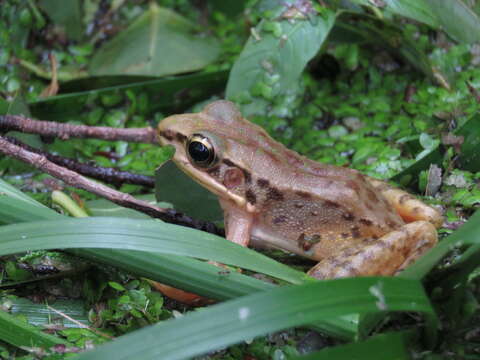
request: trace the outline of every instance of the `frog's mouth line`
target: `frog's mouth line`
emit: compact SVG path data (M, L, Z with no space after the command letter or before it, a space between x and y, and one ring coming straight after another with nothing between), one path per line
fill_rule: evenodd
M174 160L178 167L188 176L205 188L212 192L216 195L223 198L227 197L233 201L237 205L243 207L247 205L246 199L237 194L230 191L222 184L221 184L216 181L212 181L211 177L198 170L192 166L190 162L182 159L183 160Z

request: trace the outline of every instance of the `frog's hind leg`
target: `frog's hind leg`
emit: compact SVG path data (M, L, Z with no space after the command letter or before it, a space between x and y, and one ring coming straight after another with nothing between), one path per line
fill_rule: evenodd
M417 221L404 225L399 229L386 234L379 239L368 238L352 246L342 248L330 256L322 260L307 273L311 276L320 279L361 276L393 275L402 270L407 266L436 244L437 240L437 233L434 225L427 221Z
M381 192L388 202L394 207L405 222L409 223L421 220L428 221L438 228L442 226L443 222L443 218L438 211L422 202L403 190L393 187L383 181L368 177L365 177L375 189Z

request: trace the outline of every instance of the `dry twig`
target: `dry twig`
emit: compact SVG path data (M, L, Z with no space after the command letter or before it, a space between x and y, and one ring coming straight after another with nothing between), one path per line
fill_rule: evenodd
M13 115L0 116L0 132L17 131L25 133L31 133L49 137L54 137L62 140L66 140L70 138L93 138L111 141L121 141L158 144L156 131L152 127L138 128L118 128L69 124L56 122L35 120L21 116Z
M155 186L155 179L151 176L137 174L125 171L121 171L110 167L104 167L82 163L70 158L52 154L35 148L23 143L17 139L12 137L5 137L6 140L26 150L46 157L50 161L58 165L76 172L82 175L106 182L106 183L118 186L125 184L131 184L140 185L152 188Z
M75 172L60 166L50 161L44 156L27 150L10 142L5 138L0 136L0 152L6 155L24 162L46 173L57 178L74 187L83 189L113 202L119 205L145 213L151 217L158 218L167 222L194 228L216 234L222 235L223 231L211 223L193 219L172 209L161 208L150 204L147 202L139 200L128 194L114 190L104 185L90 180Z

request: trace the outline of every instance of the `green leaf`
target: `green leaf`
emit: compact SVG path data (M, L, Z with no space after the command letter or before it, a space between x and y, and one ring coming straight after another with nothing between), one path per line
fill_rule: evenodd
M439 140L437 140L430 136L429 134L425 133L421 133L419 139L420 144L424 149L429 150L436 148L439 144Z
M58 27L64 27L67 37L71 40L80 40L85 30L83 26L81 7L82 3L78 0L71 0L67 1L61 0L38 0L38 5Z
M288 20L279 18L271 20L263 20L255 29L256 35L251 36L231 71L226 90L226 98L242 104L242 112L246 117L255 114L263 114L267 112L267 107L274 98L281 96L287 97L295 96L299 86L300 77L306 65L318 52L328 36L336 18L336 14L326 9L322 14L313 15L309 18L303 19Z
M438 21L435 15L431 11L430 6L422 0L384 0L377 6L372 2L368 0L350 0L358 5L362 5L376 10L374 11L380 14L380 11L384 11L386 15L397 15L409 18L434 27L438 26Z
M432 341L436 330L437 319L420 282L397 278L351 278L322 281L303 285L279 288L213 306L200 312L190 313L178 319L161 323L149 328L145 328L79 356L78 360L99 359L110 359L115 353L115 358L122 359L140 358L145 359L167 358L171 360L189 358L261 335L291 327L305 325L322 319L354 313L396 311L413 311L423 313L427 321L427 327Z
M195 26L184 18L168 9L159 7L152 1L150 8L126 29L104 45L97 51L90 64L89 71L92 75L110 75L123 74L161 76L188 72L201 69L216 59L220 50L217 42L210 37L206 38L192 36L192 31L196 30Z
M438 27L439 22L437 18L434 13L432 13L431 9L427 2L423 0L384 0L386 6L385 11L391 13L409 18L428 25L432 27Z
M376 11L384 11L385 15L392 14L406 17L428 25L436 29L442 29L454 39L460 42L473 43L480 41L480 20L477 14L461 0L383 0L383 6L376 7L368 0L351 0L352 2L372 8Z
M25 116L29 116L30 115L28 107L22 96L18 95L17 95L10 101L8 101L2 98L0 98L0 115L10 114L13 115L19 115L21 114Z
M111 282L107 283L114 289L120 291L125 291L126 289L120 284L116 282L111 281Z
M158 201L165 201L174 205L176 209L193 217L207 221L212 221L223 222L223 212L221 209L216 196L186 175L171 161L168 161L156 170L155 177L155 181L156 197Z
M67 118L83 111L85 106L92 103L97 97L129 90L135 93L146 93L148 100L146 112L150 113L172 109L172 107L181 105L183 107L187 106L208 96L213 92L221 90L224 86L227 76L227 72L219 71L220 72L198 74L174 77L134 83L126 85L121 85L94 90L65 94L34 101L29 104L33 116L37 118L50 120L63 121ZM82 90L88 90L87 84L95 86L96 82L96 78L87 78L78 81L77 85L71 87L75 88L79 87Z
M294 283L300 283L307 279L307 275L294 270L252 250L240 246L214 235L197 230L152 220L134 220L122 218L81 218L34 222L0 226L0 254L3 255L43 249L66 248L90 248L123 249L158 252L163 254L180 255L212 260L260 272Z
M476 113L473 117L468 120L462 127L455 132L456 135L463 136L464 138L463 145L462 143L459 156L460 168L473 172L477 172L480 171L480 151L479 153L480 145L480 114Z
M460 42L464 42L473 44L480 41L480 20L477 14L461 0L423 0L430 5L432 14L436 15L441 26L451 37Z

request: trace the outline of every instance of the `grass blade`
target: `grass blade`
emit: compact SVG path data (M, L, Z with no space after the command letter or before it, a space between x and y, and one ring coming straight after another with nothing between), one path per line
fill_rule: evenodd
M67 342L57 337L43 333L36 327L16 318L4 311L0 311L0 339L13 345L19 347L23 346L30 347L35 346L48 348L58 344L68 344Z
M215 299L229 299L258 292L264 290L270 289L272 285L247 276L232 272L227 276L219 276L218 268L192 258L170 255L165 255L141 252L109 249L78 249L69 251L80 256L112 265L139 276L143 276ZM49 218L54 219L66 218L54 211L38 203L0 179L0 192L7 190L14 193L17 198L12 200L15 206L20 206L18 212L13 213L10 222L20 222L31 221ZM316 324L317 328L333 336L343 339L353 339L357 330L356 322L343 318L324 319L321 324ZM33 213L28 217L29 207L19 205L28 202L39 207L38 212ZM4 207L0 206L0 216L4 216L6 212Z
M77 359L81 360L100 359L131 359L135 358L150 359L167 359L172 360L189 358L257 336L287 328L312 323L326 318L356 313L394 311L413 311L423 313L426 317L431 337L436 329L437 319L420 282L413 280L394 278L352 278L322 281L295 286L281 287L213 306L200 312L190 313L179 319L164 322L155 326L143 329L100 347L96 350L82 354Z
M308 276L273 260L257 252L243 247L211 234L196 230L152 220L135 220L120 218L103 218L66 219L6 225L0 228L0 254L4 255L35 250L61 248L112 248L163 253L167 254L188 256L217 261L259 272L293 283L300 283L306 280Z
M480 241L480 233L478 229L480 228L480 210L478 210L470 217L469 221L449 236L441 241L425 255L423 256L412 265L405 269L400 275L402 277L419 279L425 276L447 253L456 247L460 247L466 245L478 244ZM468 250L460 260L464 260L468 254Z
M407 331L396 333L380 334L364 341L351 343L344 345L329 348L303 356L294 357L290 360L319 360L342 359L368 360L372 359L372 349L375 349L375 360L408 360L412 358L407 347L408 343L416 332Z

